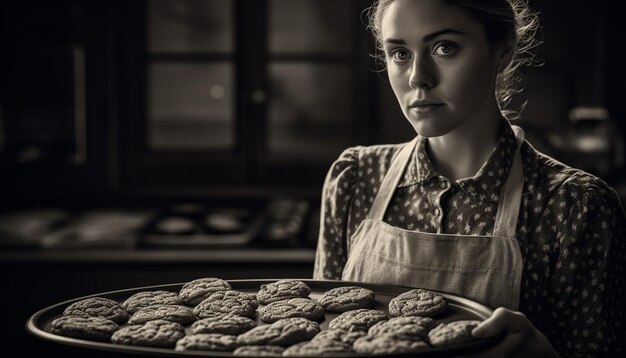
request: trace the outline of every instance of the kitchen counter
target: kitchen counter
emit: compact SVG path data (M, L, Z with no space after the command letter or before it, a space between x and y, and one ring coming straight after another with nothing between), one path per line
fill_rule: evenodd
M313 264L315 253L314 249L266 249L243 248L239 249L225 249L145 250L118 250L102 249L61 251L43 250L30 251L22 250L8 250L0 253L0 264L25 264L32 263L36 264L71 263L113 264L117 263L124 264L138 264L147 263L152 264L165 263L169 264L180 263L192 264L197 263L201 264L209 262L213 264L224 263L278 263Z

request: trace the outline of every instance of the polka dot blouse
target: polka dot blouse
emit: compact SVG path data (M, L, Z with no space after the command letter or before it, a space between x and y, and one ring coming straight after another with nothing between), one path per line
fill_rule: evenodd
M517 226L517 237L524 261L520 303L520 309L562 355L594 356L623 351L626 338L624 323L625 287L624 267L626 259L625 242L626 215L615 192L600 179L582 171L567 166L539 152L525 141L521 149L524 177L522 204ZM384 215L384 222L403 229L446 234L492 235L500 192L511 168L516 142L511 126L504 125L498 144L487 161L475 176L452 182L436 172L425 150L426 138L419 138L416 148ZM345 150L333 164L325 180L322 198L321 226L313 276L318 279L340 279L346 260L346 242L367 214L385 174L402 145L357 146Z

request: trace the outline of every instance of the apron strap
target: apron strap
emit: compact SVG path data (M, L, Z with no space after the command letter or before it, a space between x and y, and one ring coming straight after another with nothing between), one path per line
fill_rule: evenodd
M519 126L511 125L515 135L517 143L517 147L515 153L511 169L506 182L502 189L500 194L498 208L495 220L493 235L497 237L515 238L516 227L520 209L524 179L520 149L524 139L524 132Z
M367 216L370 219L383 221L383 217L397 186L413 152L419 137L417 135L413 140L405 144L391 163L390 167L383 180L380 186L373 203Z

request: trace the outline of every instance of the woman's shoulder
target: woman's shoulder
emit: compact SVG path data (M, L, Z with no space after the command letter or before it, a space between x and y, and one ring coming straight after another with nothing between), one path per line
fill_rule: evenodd
M619 197L615 191L604 181L598 177L581 169L575 168L560 161L537 150L530 145L524 146L524 165L528 170L525 174L525 179L530 191L535 191L545 193L549 197L562 197L565 199L570 199L573 204L585 201L599 202L600 201L619 205Z
M401 143L397 144L380 144L364 146L365 145L360 145L347 148L339 156L338 160L344 159L348 159L356 162L361 161L374 162L381 162L390 161L406 143Z
M369 184L367 186L377 186L379 184L389 168L392 161L406 143L398 144L381 144L365 146L361 145L348 148L344 150L332 164L326 177L326 185L340 185L347 189L358 181Z
M368 169L372 169L368 172L371 174L374 169L386 171L386 170L395 156L406 143L402 143L398 144L381 144L365 146L362 145L350 147L344 150L333 163L331 169L344 169L345 167L349 167L355 171L361 168Z

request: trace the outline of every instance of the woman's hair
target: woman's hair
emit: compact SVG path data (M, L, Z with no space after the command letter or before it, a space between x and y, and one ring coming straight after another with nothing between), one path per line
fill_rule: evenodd
M496 99L502 113L507 119L518 119L527 102L522 100L516 107L511 109L513 96L522 92L522 78L517 69L524 65L531 65L535 63L535 57L532 51L540 42L534 38L538 27L538 15L528 7L527 0L440 0L447 4L460 8L477 20L483 25L488 42L493 47L504 44L510 40L514 40L513 56L507 67L498 74L496 81ZM394 0L376 0L368 10L369 26L376 41L376 52L374 56L384 69L385 59L381 35L381 24L385 11Z

